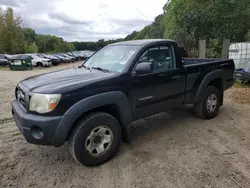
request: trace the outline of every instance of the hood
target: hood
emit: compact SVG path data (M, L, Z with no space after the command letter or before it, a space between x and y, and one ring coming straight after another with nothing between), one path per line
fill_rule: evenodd
M34 57L32 58L36 61L48 61L49 59L38 57Z
M96 70L89 70L82 68L73 68L71 69L63 70L31 77L24 80L21 83L25 85L29 88L30 91L40 93L56 93L60 94L66 92L70 90L79 88L95 82L103 80L108 78L112 78L116 73L106 73Z
M41 57L37 58L38 60L45 61L49 61L49 59L47 58L39 58Z

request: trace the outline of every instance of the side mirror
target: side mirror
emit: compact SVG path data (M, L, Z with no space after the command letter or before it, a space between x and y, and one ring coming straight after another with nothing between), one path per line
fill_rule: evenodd
M135 70L137 75L145 74L150 73L153 71L153 64L150 62L141 62L143 63L139 63L136 67Z

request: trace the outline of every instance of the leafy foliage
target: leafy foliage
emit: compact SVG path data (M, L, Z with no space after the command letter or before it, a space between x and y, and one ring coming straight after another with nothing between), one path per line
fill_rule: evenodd
M232 41L237 41L241 42L247 40L247 33L250 26L249 18L250 20L249 1L247 0L243 0L239 1L233 0L198 0L191 0L187 1L183 0L173 0L164 6L164 37L174 39L185 46L188 50L197 49L197 44L199 39L207 39L208 47L210 47L208 50L208 56L216 57L220 52L221 42L223 38L228 38Z
M163 15L158 15L160 16L157 16L152 24L145 27L139 32L134 32L133 31L134 35L130 34L135 37L132 38L134 39L150 39L163 38L164 31L164 27L162 19L163 19ZM125 39L126 41L126 38Z
M235 1L237 0L198 0L191 0L187 1L183 0L173 0L164 7L164 24L165 28L164 37L169 37L186 42L190 41L192 43L196 40L202 38L228 38L239 41L242 40L246 40L246 35L250 26L249 20L250 16L249 5L249 1L247 0Z
M55 52L67 52L75 50L74 49L74 45L70 43L64 42L60 42L56 47L54 51Z
M37 53L39 52L43 53L48 52L65 52L74 50L74 44L66 42L61 38L56 36L36 34L34 30L30 28L21 28L21 20L19 17L15 17L12 8L7 8L6 10L2 10L0 6L0 53L16 54L17 53Z
M96 42L76 42L78 41L72 42L73 46L74 44L75 50L90 50L94 51L98 50L107 45L112 43L119 42L123 41L124 39L109 40L105 41L104 39L101 39ZM128 39L131 40L133 39Z
M207 39L207 48L208 46L207 55L209 57L219 57L221 52L221 44L223 38L228 38L234 42L242 42L250 39L250 7L249 0L242 0L240 1L234 0L173 0L168 0L163 8L163 15L157 16L152 24L145 27L139 32L134 32L133 39L162 38L167 38L176 40L181 45L187 49L191 55L196 56L198 53L198 39Z
M38 52L38 48L35 42L31 43L30 45L26 45L25 48L25 53L37 53Z
M11 8L7 8L6 12L0 9L0 52L3 53L3 52L10 53L22 53L24 50L24 44L25 46L24 40L24 36L21 27L20 28L21 21L19 17L14 17L14 14L12 9Z
M30 28L23 28L24 38L27 44L30 44L36 41L37 35L35 32L36 31Z

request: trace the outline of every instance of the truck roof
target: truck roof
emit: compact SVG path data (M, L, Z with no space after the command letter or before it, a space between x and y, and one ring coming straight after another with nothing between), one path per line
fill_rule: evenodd
M142 46L147 45L151 43L164 42L174 42L173 40L165 39L145 39L141 40L133 40L121 42L119 42L111 44L109 45L135 45Z

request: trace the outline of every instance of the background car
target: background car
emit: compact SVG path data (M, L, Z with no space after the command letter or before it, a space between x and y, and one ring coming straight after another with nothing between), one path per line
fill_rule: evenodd
M62 58L63 59L65 63L70 63L71 62L71 58L65 56L61 53L59 53L55 55L57 55L57 56Z
M27 54L25 55L30 55L32 58L32 65L38 67L47 67L52 65L51 61L50 60L46 58L42 58L35 54Z
M70 59L70 62L72 62L76 61L76 58L68 55L68 54L63 53L59 54L66 58Z
M4 54L0 54L0 66L4 66L9 65L9 63L6 55Z
M61 61L59 58L58 58L54 56L45 54L37 54L39 57L49 59L51 61L52 65L57 65L62 62Z

